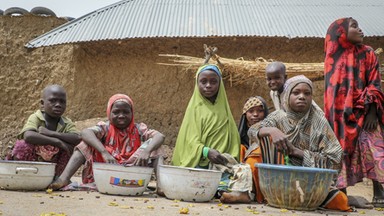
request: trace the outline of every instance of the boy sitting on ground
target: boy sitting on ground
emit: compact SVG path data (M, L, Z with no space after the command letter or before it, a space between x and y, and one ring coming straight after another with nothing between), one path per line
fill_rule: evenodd
M45 162L51 162L56 163L55 176L59 176L65 167L72 153L73 149L81 140L79 133L74 124L70 119L62 116L66 108L66 93L63 87L56 85L50 85L45 88L42 93L41 104L41 109L30 115L20 134L17 135L18 140L16 142L10 155L6 156L8 160L38 161Z

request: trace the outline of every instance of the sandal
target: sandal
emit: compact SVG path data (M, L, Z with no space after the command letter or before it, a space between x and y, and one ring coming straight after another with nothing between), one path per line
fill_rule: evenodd
M384 198L381 198L373 197L371 204L375 207L378 208L384 208Z

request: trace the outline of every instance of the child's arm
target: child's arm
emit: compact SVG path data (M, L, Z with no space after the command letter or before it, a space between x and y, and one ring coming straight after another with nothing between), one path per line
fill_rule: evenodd
M142 166L146 166L148 162L151 152L157 149L163 144L165 137L164 135L159 132L157 132L152 138L151 144L147 146L137 159L135 163L135 165Z
M144 150L136 160L135 163L135 165L142 166L147 166L148 160L150 156L151 152L159 148L163 143L165 139L165 136L161 133L157 131L153 130L148 130L146 124L145 126L142 122L141 127L145 128L146 133L148 135L143 137L152 138L151 142L150 143Z
M48 130L47 128L43 127L39 127L39 132L40 134L54 138L60 139L60 140L73 146L75 146L80 143L81 139L81 137L79 134L73 133L62 133L55 131Z
M35 131L29 130L24 132L24 137L23 137L25 141L26 142L30 144L37 145L51 145L59 148L64 150L68 153L70 154L72 149L70 148L69 148L68 144L61 140L60 139L44 135L37 132Z
M90 129L84 129L81 134L83 140L87 145L91 146L97 150L99 152L100 152L106 163L117 163L116 159L106 150L104 146L101 142L97 137L95 133L95 132Z

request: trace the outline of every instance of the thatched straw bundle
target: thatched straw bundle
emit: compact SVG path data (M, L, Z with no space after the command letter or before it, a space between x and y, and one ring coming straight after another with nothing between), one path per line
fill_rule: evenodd
M266 60L262 58L259 58L254 61L245 60L241 58L237 59L233 59L218 57L217 55L213 55L211 59L205 59L207 61L210 63L218 64L223 73L223 78L228 79L231 83L236 84L240 84L247 81L258 79L265 79L265 67L273 60ZM286 70L288 77L302 74L306 76L310 79L314 81L323 79L324 69L324 63L284 63L286 66ZM158 63L164 65L179 66L184 68L187 70L195 70L204 63L204 59L202 58L181 55L165 54L159 54L163 57L167 57L170 62L168 63Z
M187 70L191 70L196 71L197 68L206 63L214 63L218 64L223 73L223 78L229 80L231 84L240 84L249 81L261 79L265 79L265 69L268 64L274 60L267 60L261 57L255 60L256 61L244 60L243 58L233 59L219 57L216 53L219 48L208 46L204 43L204 49L205 59L190 56L169 54L160 54L160 56L167 57L170 63L157 63L164 65L179 66L183 67ZM324 77L324 63L284 63L286 67L286 72L289 78L290 77L303 74L313 81L322 80ZM380 55L383 51L381 47L375 50L376 55ZM382 78L384 75L381 70Z

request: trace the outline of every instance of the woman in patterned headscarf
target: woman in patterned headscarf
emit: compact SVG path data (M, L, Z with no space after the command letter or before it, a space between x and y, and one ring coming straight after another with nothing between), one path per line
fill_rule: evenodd
M270 114L259 124L253 125L249 130L250 142L252 143L262 138L267 136L271 137L273 143L279 151L289 156L290 165L308 167L325 168L339 170L342 153L342 150L336 137L325 118L323 113L312 104L312 95L313 89L312 82L304 76L298 78L294 77L287 80L283 96L283 105L286 110L279 110ZM321 206L326 208L349 211L350 209L346 195L337 189L333 189Z
M342 164L342 168L337 187L346 189L347 186L352 186L356 183L362 181L364 177L368 178L373 180L374 191L373 204L377 206L383 206L384 202L384 191L382 186L384 179L384 95L381 89L381 85L378 60L372 48L363 44L363 32L359 27L357 21L352 18L342 18L333 22L328 29L325 41L325 67L324 69L325 81L324 109L326 118L334 131L341 145L344 152Z
M133 105L133 101L127 95L121 94L115 94L108 100L107 111L108 122L99 122L96 126L82 130L82 137L83 141L77 146L61 176L49 186L55 190L67 185L72 176L83 163L84 165L82 178L84 183L89 183L94 182L92 166L94 162L101 162L118 164L122 164L126 166L136 165L137 166L145 166L154 165L156 159L163 155L160 148L164 140L164 135L157 131L150 129L143 123L138 124L134 122Z

